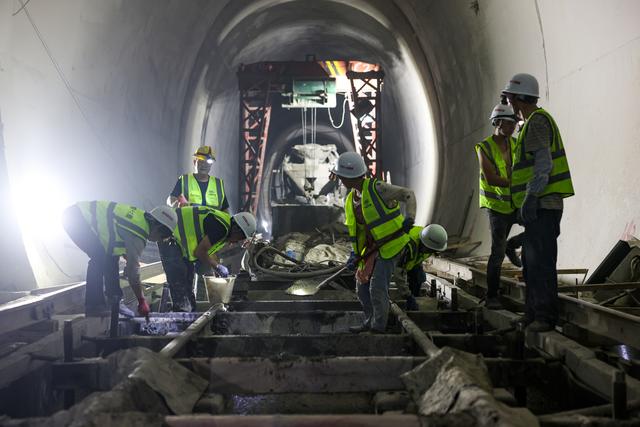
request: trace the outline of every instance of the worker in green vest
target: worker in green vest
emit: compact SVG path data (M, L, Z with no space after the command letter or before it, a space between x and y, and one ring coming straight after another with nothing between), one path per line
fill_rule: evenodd
M516 141L512 136L517 120L514 110L510 105L497 104L489 117L494 128L494 133L475 146L479 164L479 206L487 210L491 233L491 252L487 264L487 291L485 304L488 309L501 309L501 304L498 296L502 263L506 254L514 265L521 266L520 260L517 256L515 250L522 245L522 234L507 240L512 226L517 223L517 217L515 209L512 205L510 189L511 181L511 162L512 150L515 145Z
M420 296L420 292L422 285L426 280L426 275L423 266L423 262L432 255L447 250L448 235L444 227L438 224L430 224L425 227L419 226L414 226L410 229L408 234L410 239L404 249L394 275L398 288L404 287L402 283L408 283L408 287L411 292L411 298L407 300L406 309L410 311L419 309L415 297Z
M89 256L89 260L86 277L85 312L87 316L103 315L108 310L105 301L105 293L110 305L121 304L121 312L130 310L122 305L121 301L123 294L120 287L119 270L119 256L126 256L126 265L125 272L132 290L138 300L138 311L140 315L147 316L150 310L142 292L139 271L139 260L148 240L156 242L170 237L177 223L176 213L170 207L160 206L149 212L128 205L105 201L86 201L76 203L65 210L63 214L63 226L72 241Z
M345 202L345 221L353 247L353 257L373 253L360 262L356 274L357 294L362 305L365 317L363 325L350 329L354 332L370 330L375 333L382 333L386 330L389 310L389 298L388 291L390 279L398 260L399 255L410 239L407 233L413 225L416 211L416 200L413 191L366 177L367 169L363 158L355 152L348 152L340 155L336 164L332 171L332 176L337 176L343 185L350 190ZM400 211L400 202L405 203L406 219ZM360 274L369 269L372 274Z
M176 209L177 215L177 224L169 244L163 245L160 249L160 255L167 278L173 303L173 311L196 311L196 302L193 285L196 272L199 276L216 274L221 277L227 277L229 273L228 269L222 264L216 254L225 244L237 242L252 237L256 229L256 219L251 213L243 212L231 216L225 212L202 206L191 206Z
M210 176L212 165L216 158L214 150L208 146L200 146L194 154L193 164L195 173L182 175L178 179L168 199L167 203L173 207L179 207L193 205L205 206L226 212L228 212L229 206L228 201L226 197L223 180L214 176Z
M525 228L523 248L523 272L526 285L526 304L525 322L529 324L528 331L537 332L553 330L558 319L557 296L557 239L560 233L560 225L564 204L563 199L575 195L566 153L558 126L550 114L538 106L539 88L537 80L530 74L521 73L513 76L508 82L502 94L520 117L525 121L512 152L512 172L510 189L513 206L518 209L518 213Z

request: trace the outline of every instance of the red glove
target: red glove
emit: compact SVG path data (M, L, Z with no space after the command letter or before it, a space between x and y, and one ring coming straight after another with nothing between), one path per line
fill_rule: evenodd
M137 301L139 302L138 307L138 313L142 316L148 317L148 316L150 312L150 308L144 297L142 297Z
M180 194L178 198L178 205L179 207L188 206L189 204L189 203L183 194Z

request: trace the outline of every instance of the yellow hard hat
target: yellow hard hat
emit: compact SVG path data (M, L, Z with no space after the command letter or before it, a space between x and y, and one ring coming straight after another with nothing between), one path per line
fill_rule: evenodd
M200 160L205 160L209 162L210 163L214 160L216 160L216 154L214 150L209 146L200 146L194 154L194 157Z

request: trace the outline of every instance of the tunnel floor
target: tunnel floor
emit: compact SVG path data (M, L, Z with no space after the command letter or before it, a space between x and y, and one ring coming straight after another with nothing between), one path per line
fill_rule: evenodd
M404 311L401 303L392 308L388 330L381 334L349 332L349 327L362 324L363 314L348 281L338 281L333 289L324 289L312 297L291 296L284 292L292 282L249 281L248 276L237 277L230 303L224 306L199 300L197 313L153 313L147 322L144 318L120 319L117 337L107 334L109 319L67 315L63 334L50 343L62 351L62 359L43 357L41 368L13 382L3 391L15 405L31 390L41 391L29 405L39 408L38 418L29 417L15 407L6 412L15 418L0 419L0 425L22 426L39 425L115 425L228 426L237 425L455 425L564 425L576 416L565 411L589 411L608 403L598 386L583 382L584 370L589 368L592 377L611 375L605 363L575 370L564 356L536 342L545 339L557 348L570 345L586 359L588 349L558 333L526 335L521 328L512 326L517 311L481 309L471 290L433 275L423 288L418 311ZM634 377L627 380L630 396L640 390ZM398 290L390 289L390 296L394 301ZM602 386L610 388L610 376ZM193 333L194 325L204 326Z

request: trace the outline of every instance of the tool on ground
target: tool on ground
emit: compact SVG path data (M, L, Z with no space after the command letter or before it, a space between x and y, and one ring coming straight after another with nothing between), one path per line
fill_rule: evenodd
M344 272L349 268L345 264L345 266L327 278L318 283L317 284L317 280L311 279L301 279L297 280L285 291L287 294L301 296L308 296L315 295L321 288Z
M327 278L318 283L317 279L311 278L300 279L295 281L285 292L290 295L305 296L311 296L316 294L319 290L348 269L347 264L345 266ZM366 260L371 255L377 251L382 244L386 243L387 240L384 240L361 256L356 258L355 264L357 265L361 260Z

